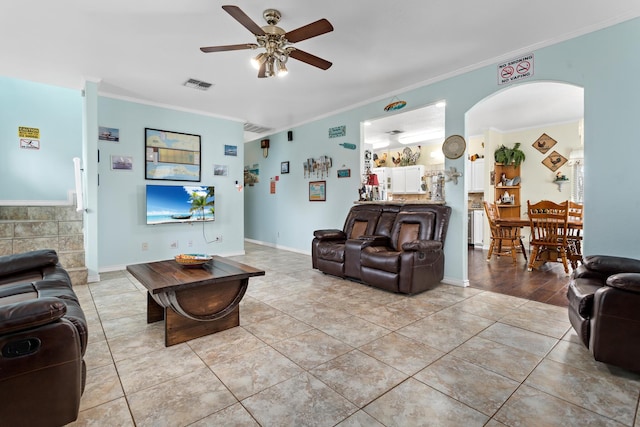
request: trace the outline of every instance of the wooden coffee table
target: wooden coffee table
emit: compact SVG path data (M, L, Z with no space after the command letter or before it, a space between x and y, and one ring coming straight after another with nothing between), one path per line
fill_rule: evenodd
M239 325L239 304L246 291L250 277L261 276L266 272L247 265L220 257L215 255L212 260L200 267L185 267L172 260L138 264L127 266L127 270L147 289L147 324L165 319L165 346L169 346L234 327Z

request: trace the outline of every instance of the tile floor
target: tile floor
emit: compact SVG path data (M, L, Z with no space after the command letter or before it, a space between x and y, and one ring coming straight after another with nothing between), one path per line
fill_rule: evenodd
M146 297L144 288L125 272L103 273L101 282L76 288L89 322L90 339L86 356L87 382L76 426L400 426L640 426L638 408L640 377L593 361L569 325L565 308L472 288L461 288L445 285L415 296L396 295L312 271L309 256L247 243L245 255L232 258L267 271L266 276L252 279L241 307L241 326L171 347L164 348L162 323L145 324Z

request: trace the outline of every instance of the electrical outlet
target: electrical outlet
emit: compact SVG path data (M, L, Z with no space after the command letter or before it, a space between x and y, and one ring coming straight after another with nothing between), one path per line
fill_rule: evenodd
M178 247L178 241L172 241L170 244L170 248L175 249L179 248Z
M187 247L192 247L193 245L193 241L191 240L189 240L187 244L189 246Z
M141 248L142 251L147 251L149 247L147 242L143 242Z

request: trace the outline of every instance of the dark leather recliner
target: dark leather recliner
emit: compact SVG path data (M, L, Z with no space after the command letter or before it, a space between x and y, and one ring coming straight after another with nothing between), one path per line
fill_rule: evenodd
M346 220L344 230L316 230L312 244L312 266L326 273L359 281L369 285L392 291L411 294L434 288L444 277L444 255L443 248L451 212L451 207L432 204L416 204L402 205L380 204L378 205L357 205L352 208ZM360 230L365 229L364 234L354 233L350 224L366 220L366 227L360 224Z
M435 219L436 215L432 212L399 212L396 217L390 238L382 245L375 244L363 248L361 255L361 276L363 281L374 286L397 292L411 294L432 288L440 282L444 274L444 264L443 241L434 240L434 233L436 228Z
M0 257L0 400L3 408L0 418L0 424L14 426L61 426L77 419L80 400L85 385L86 369L83 358L87 345L87 331L86 320L75 293L72 288L69 276L59 263L56 252L52 250L40 250L31 252Z
M583 264L574 270L567 294L569 303L568 312L570 322L584 344L593 355L595 360L640 373L640 289L640 260L613 256L593 255L584 257Z
M314 238L312 242L312 267L333 275L340 277L345 277L345 244L348 239L356 239L364 235L373 235L383 208L379 205L358 205L351 208L345 222L342 230L335 229L317 230L314 233Z

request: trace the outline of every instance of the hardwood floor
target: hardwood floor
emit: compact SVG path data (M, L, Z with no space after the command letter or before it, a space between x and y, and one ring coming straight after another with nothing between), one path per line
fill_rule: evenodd
M494 256L489 262L486 261L487 251L478 249L469 249L468 256L468 263L469 267L468 274L471 287L524 298L567 308L566 292L570 278L565 274L561 263L547 263L538 270L534 269L532 272L528 272L526 262L523 256L519 253L517 264L513 265L511 257L505 256L498 258Z

